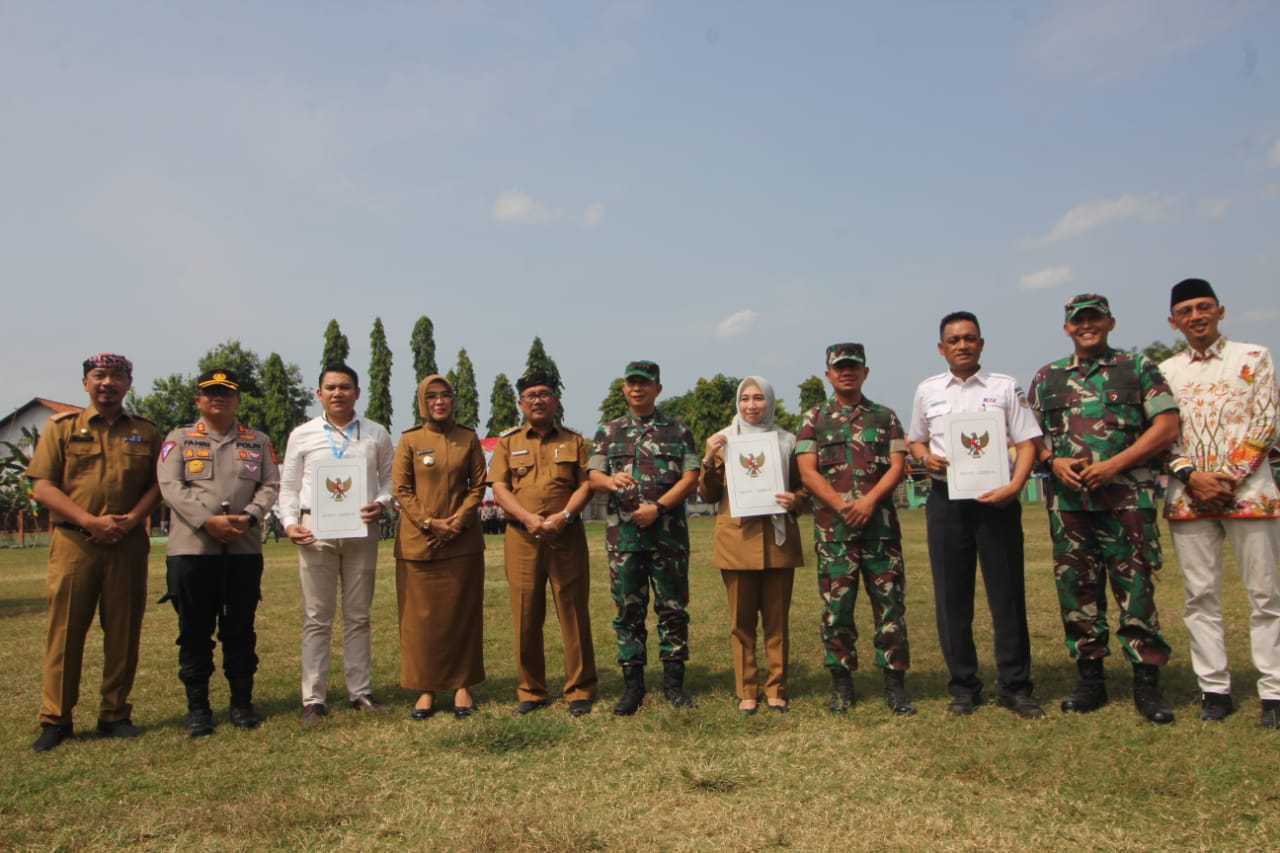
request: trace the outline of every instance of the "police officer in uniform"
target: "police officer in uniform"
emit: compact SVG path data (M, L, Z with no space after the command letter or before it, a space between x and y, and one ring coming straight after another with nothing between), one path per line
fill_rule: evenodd
M644 700L647 629L645 623L651 584L658 621L660 655L664 665L664 696L676 707L688 708L694 705L683 686L684 664L688 657L688 568L689 538L684 503L697 486L701 461L688 427L658 412L655 401L662 390L659 365L650 361L632 361L625 368L623 390L630 412L599 427L592 445L589 463L591 489L609 492L606 533L612 592L617 610L614 624L625 691L613 711L620 716L634 714Z
M1171 724L1175 714L1159 690L1159 667L1166 663L1171 649L1160 634L1154 591L1155 574L1161 563L1156 514L1154 474L1147 462L1166 450L1178 436L1179 420L1176 400L1155 363L1138 354L1114 350L1107 341L1116 324L1106 297L1096 294L1080 294L1066 302L1064 331L1074 344L1074 354L1040 368L1031 384L1028 401L1043 430L1047 446L1038 451L1039 461L1052 469L1047 506L1053 547L1054 570L1068 651L1077 662L1080 678L1074 691L1060 704L1064 712L1093 711L1108 702L1102 662L1109 653L1106 591L1108 578L1120 611L1118 635L1123 654L1133 664L1133 697L1137 710L1152 723Z
M85 638L97 612L103 632L103 671L97 732L105 737L136 738L143 730L132 724L128 698L137 669L141 626L145 605L149 540L145 523L159 499L154 468L160 444L157 428L149 420L123 411L123 402L132 382L132 363L124 356L102 352L83 361L83 385L91 403L82 411L54 415L40 438L26 473L32 481L33 498L50 509L53 523L49 555L48 580L49 616L39 720L43 731L31 747L37 752L49 751L73 735L72 711L78 699Z
M157 470L160 489L173 514L167 548L167 595L178 614L179 677L185 687L188 709L185 729L192 738L214 732L208 682L214 670L214 630L222 643L224 673L230 685L230 721L238 728L254 728L260 723L251 701L257 662L254 622L263 568L260 528L279 492L279 472L269 437L240 423L236 417L240 402L238 379L230 370L213 369L199 375L195 403L202 416L195 423L172 430L162 445Z
M516 715L526 714L548 705L543 631L548 578L561 628L565 661L564 693L572 716L589 714L596 696L597 678L589 614L589 561L585 532L579 516L590 498L587 442L581 435L555 422L559 384L559 378L537 370L516 381L524 424L502 432L494 450L488 478L496 500L508 517L504 552L516 638L518 681Z

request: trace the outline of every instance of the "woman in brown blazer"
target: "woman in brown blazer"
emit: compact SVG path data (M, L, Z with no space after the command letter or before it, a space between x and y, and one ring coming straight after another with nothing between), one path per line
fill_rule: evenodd
M788 621L795 567L803 565L802 545L794 514L800 499L798 492L799 475L794 458L795 436L774 426L775 395L771 386L763 377L749 376L738 387L738 413L730 426L707 439L699 490L702 500L719 503L713 546L712 566L720 568L729 598L732 653L740 712L754 715L758 706L758 668L756 658L756 625L758 612L763 622L767 677L763 691L770 711L787 712L786 687L789 647ZM732 518L728 498L725 492L725 448L730 436L766 432L777 433L788 490L776 495L779 511L775 515Z
M469 688L485 679L482 653L484 544L478 511L485 491L486 462L476 432L453 422L454 389L444 377L430 374L418 385L418 405L425 422L402 433L393 459L393 489L402 511L395 549L401 656L401 685L420 694L410 715L416 720L427 720L435 711L433 690L454 689L454 715L463 719L474 711L474 701Z

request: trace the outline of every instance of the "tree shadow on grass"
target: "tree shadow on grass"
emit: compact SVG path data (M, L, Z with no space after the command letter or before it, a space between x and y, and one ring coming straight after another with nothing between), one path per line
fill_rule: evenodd
M44 596L36 598L0 600L0 619L9 618L45 612L48 606L48 601Z

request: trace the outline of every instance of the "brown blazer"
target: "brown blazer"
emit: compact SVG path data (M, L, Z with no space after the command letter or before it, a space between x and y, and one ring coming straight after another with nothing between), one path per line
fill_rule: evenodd
M786 539L782 546L776 545L772 517L764 516L733 518L730 514L729 500L724 496L725 479L723 450L718 450L711 465L702 467L699 489L700 498L706 502L719 502L713 545L712 565L717 568L739 570L756 570L780 568L792 568L804 565L803 551L798 527L793 514L785 513ZM797 494L802 494L797 464L793 455L790 461L789 481Z
M401 517L394 555L400 559L419 561L447 559L484 551L484 542L478 512L484 495L486 468L484 455L475 431L451 423L442 433L439 425L429 422L402 432L393 460L392 477L393 493L401 506ZM424 529L432 519L446 518L456 513L460 516L465 531L444 547L433 549L429 547Z

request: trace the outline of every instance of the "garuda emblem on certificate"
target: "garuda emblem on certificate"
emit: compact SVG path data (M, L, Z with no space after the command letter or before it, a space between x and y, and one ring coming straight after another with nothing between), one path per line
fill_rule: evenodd
M748 477L757 478L761 475L761 468L765 461L765 454L761 452L754 455L749 453L745 454L739 454L739 463Z
M975 432L967 434L961 432L961 442L968 455L973 458L981 458L990 442L990 436L988 432L985 432L980 436Z
M345 480L330 478L326 478L325 482L326 488L333 501L338 502L344 501L347 496L352 485L352 478L349 477Z

